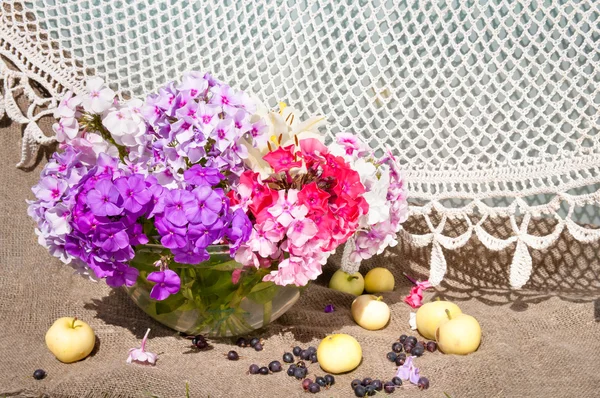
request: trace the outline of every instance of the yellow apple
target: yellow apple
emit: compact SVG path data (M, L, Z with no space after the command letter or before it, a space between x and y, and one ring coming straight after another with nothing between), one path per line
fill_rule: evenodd
M371 269L366 275L365 278L365 288L366 292L371 293L376 293L390 291L394 291L395 282L394 277L388 269L379 267Z
M460 314L453 317L448 310L446 321L441 323L436 333L436 340L441 351L446 354L454 354L465 355L476 351L480 344L481 340L481 329L479 323L474 317L464 314Z
M361 274L358 272L351 274L346 273L342 270L337 270L331 278L329 284L329 288L342 292L348 293L357 296L362 294L364 289L364 280Z
M362 359L362 350L360 345L354 337L346 334L334 334L326 337L321 341L317 349L317 357L320 367L326 372L334 374L338 374L348 372L356 368L360 363Z
M416 322L419 333L424 337L431 340L435 339L435 333L441 323L447 320L446 310L449 310L452 316L454 317L461 314L462 312L458 306L450 302L440 300L427 303L421 306L416 313Z
M85 358L92 352L95 344L95 335L91 327L86 323L76 318L68 317L64 317L56 320L47 332L45 338L48 349L62 362L67 363L75 362Z
M356 298L353 302L351 307L351 311L354 321L360 326L368 330L378 330L386 326L390 318L390 310L387 304L383 302L381 296L367 295L363 295Z

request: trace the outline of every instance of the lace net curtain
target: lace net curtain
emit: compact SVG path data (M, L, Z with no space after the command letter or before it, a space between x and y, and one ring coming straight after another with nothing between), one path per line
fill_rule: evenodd
M428 230L421 234L403 233L414 246L431 248L431 282L440 283L446 271L445 250L458 250L475 236L492 251L515 247L509 282L517 288L527 283L533 264L528 250L549 248L564 230L583 243L600 239L600 231L590 224L598 224L600 195L600 3L593 0L525 1L469 1L327 0L319 1L43 0L5 1L0 9L2 94L0 111L25 126L21 167L30 163L38 147L53 142L35 124L42 115L51 112L64 90L83 91L86 75L100 75L123 97L142 97L190 69L207 71L241 89L252 92L274 107L281 99L309 114L321 113L329 118L329 139L341 130L357 132L378 152L391 146L403 163L411 199L411 216L424 219ZM527 232L530 221L539 217L555 218L554 230L547 236L533 236ZM485 221L500 218L511 224L512 236L497 237ZM25 94L31 105L24 113L16 107L15 96ZM461 222L460 233L448 233L449 222ZM358 265L343 263L350 270Z

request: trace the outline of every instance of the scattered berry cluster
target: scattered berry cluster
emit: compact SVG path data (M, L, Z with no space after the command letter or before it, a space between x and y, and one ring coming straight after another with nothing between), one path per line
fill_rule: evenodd
M368 377L362 380L356 379L351 382L351 386L354 392L356 397L360 397L371 396L375 395L377 392L384 391L389 394L394 392L396 387L402 385L402 380L398 377L394 377L391 381L387 382L383 382L378 379L372 380L374 379Z
M249 368L248 374L256 374L267 375L270 373L277 373L281 371L282 371L282 366L280 362L278 361L271 361L273 362L269 363L268 367L265 366L261 367L259 365L255 364L251 364Z
M311 393L317 393L321 391L321 387L327 389L335 383L335 377L329 374L324 375L326 376L316 376L314 381L307 378L303 380L302 385L303 389Z
M257 351L262 351L263 349L262 341L259 339L255 337L247 339L241 337L237 339L236 344L239 347L243 348L247 347L251 347L255 349Z
M307 349L303 349L299 346L293 347L293 355L294 355L302 360L307 361L311 361L312 364L318 362L317 355L316 356L317 349L313 346L308 347ZM291 358L291 353L284 353L284 361L288 363L293 362L293 357ZM287 357L288 361L286 361Z
M398 342L392 343L392 351L386 355L391 362L395 362L397 366L402 366L406 359L406 355L402 351L414 356L419 357L423 355L425 351L433 352L437 350L437 344L432 341L426 343L425 341L418 342L416 337L412 336L401 335Z

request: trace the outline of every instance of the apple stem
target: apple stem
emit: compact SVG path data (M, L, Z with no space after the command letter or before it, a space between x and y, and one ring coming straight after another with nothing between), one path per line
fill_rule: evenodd
M73 324L72 322L71 328L73 328L74 330L75 326L75 322L77 321L77 317L74 317L73 320Z
M355 280L353 279L358 279L358 276L352 275L351 274L348 278L348 281Z
M449 319L452 320L451 314L449 310L447 309L445 309L445 311Z

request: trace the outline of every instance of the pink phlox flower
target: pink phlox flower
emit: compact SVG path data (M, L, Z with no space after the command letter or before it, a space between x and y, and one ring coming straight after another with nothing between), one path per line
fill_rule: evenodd
M286 147L279 147L275 150L268 153L263 158L274 170L277 173L288 171L293 168L298 168L302 167L303 162L297 158L294 152L295 145L291 145Z
M306 206L298 204L298 190L290 189L287 193L287 197L285 190L278 191L278 200L273 206L268 209L268 212L280 223L285 227L289 226L294 219L301 220L305 217L308 212L308 208Z
M289 226L287 230L287 235L290 241L296 246L303 246L311 239L316 235L318 231L318 226L311 220L306 218L302 220L294 220Z
M336 135L336 139L337 143L344 147L345 153L350 156L356 154L357 156L361 156L366 152L368 152L368 148L363 141L352 133L345 133L343 132Z
M405 274L406 277L414 284L415 284L408 295L405 297L404 301L409 305L414 308L418 308L422 305L423 295L423 291L429 288L433 287L429 281L422 281L424 282L417 281Z
M150 329L148 329L142 341L140 348L133 348L129 350L129 354L126 362L128 363L137 362L143 364L147 363L148 364L155 365L157 358L157 354L145 351L145 347L149 333L150 333Z

